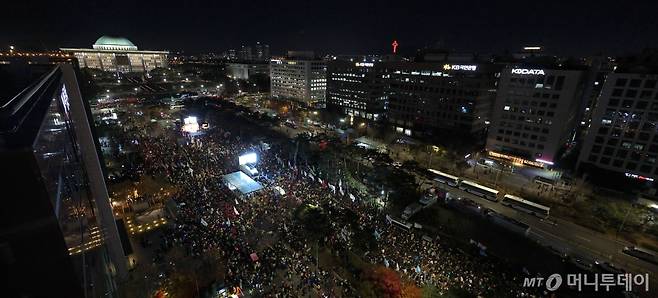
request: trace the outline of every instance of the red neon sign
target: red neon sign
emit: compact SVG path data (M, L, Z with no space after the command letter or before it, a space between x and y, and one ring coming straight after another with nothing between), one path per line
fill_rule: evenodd
M398 44L397 40L394 40L392 44L393 50L394 55L397 51Z

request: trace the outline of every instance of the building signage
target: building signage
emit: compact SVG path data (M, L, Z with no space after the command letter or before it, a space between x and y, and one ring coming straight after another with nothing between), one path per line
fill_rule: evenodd
M647 177L627 172L626 174L625 172L625 176L630 178L642 180L649 181L654 181L654 179L650 177Z
M358 67L373 67L374 65L374 63L358 62L354 64Z
M467 65L445 64L443 67L444 70L459 70L474 71L477 69L477 65Z
M515 68L511 70L512 75L513 74L532 75L545 75L545 73L543 69L527 69Z
M66 113L67 118L69 117L69 113L70 107L69 98L65 87L63 84L60 97L60 99L64 109L65 115Z

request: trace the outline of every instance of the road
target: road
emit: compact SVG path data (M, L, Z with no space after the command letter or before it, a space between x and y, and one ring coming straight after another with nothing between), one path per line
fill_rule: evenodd
M657 283L656 278L652 273L658 272L658 266L622 253L621 250L626 246L632 245L624 241L612 239L603 234L564 220L556 218L543 219L505 206L499 203L488 200L456 188L434 182L424 185L434 185L444 189L453 196L471 199L484 207L524 223L531 227L529 238L538 242L545 246L550 246L571 256L576 256L593 262L594 260L607 261L625 269L629 272L636 274L643 273L649 273L652 280ZM429 182L429 180L416 174L416 178L422 182Z

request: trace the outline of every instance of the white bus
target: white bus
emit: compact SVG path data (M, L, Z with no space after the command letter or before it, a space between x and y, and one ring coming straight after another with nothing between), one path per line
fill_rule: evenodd
M428 169L430 172L434 174L434 176L433 180L456 188L459 183L459 178L455 176L436 170L432 169Z
M545 218L549 216L550 208L546 206L529 201L517 196L506 194L501 202L504 205L527 213L532 214L539 217Z
M483 186L471 181L464 180L459 184L459 188L473 194L484 198L489 200L496 201L499 191Z

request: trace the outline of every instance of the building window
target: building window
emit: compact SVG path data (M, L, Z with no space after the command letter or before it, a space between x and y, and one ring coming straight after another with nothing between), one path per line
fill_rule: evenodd
M627 89L626 92L625 97L630 98L635 98L637 95L637 90L633 89Z
M600 153L602 149L602 146L598 145L594 145L593 147L592 145L592 149L591 152L594 153Z
M611 159L607 157L602 157L599 162L602 164L607 165L610 163Z
M598 158L598 156L592 154L592 155L589 156L588 161L591 162L596 162Z
M623 165L623 160L616 160L618 159L614 160L612 165L615 167L622 167Z
M624 87L626 85L627 81L627 79L623 78L618 78L615 84L615 86L620 87Z
M628 162L630 163L627 163L626 168L628 170L635 170L637 168L637 164L632 162Z

